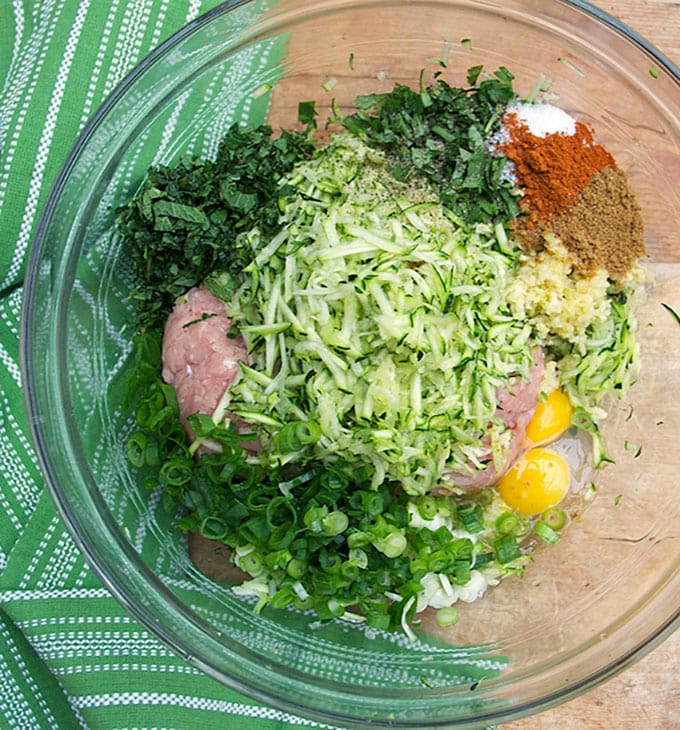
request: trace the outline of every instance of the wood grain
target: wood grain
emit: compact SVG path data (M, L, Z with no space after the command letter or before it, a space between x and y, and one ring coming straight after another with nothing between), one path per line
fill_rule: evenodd
M680 727L680 632L676 632L644 658L605 684L569 702L545 712L525 719L502 725L500 730L626 730L630 729L667 730ZM599 3L599 7L625 23L633 30L650 42L676 65L680 65L680 3L667 0L618 0L617 2Z
M625 23L634 31L652 44L676 65L680 65L680 2L669 0L618 0L617 2L599 3L599 7Z

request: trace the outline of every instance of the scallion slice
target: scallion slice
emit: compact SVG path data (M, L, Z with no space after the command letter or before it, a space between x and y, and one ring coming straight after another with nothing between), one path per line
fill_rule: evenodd
M504 535L496 541L494 547L498 561L502 564L506 564L522 556L516 538L511 535Z
M286 454L302 450L304 448L317 442L321 434L321 430L317 424L311 421L300 421L287 424L277 433L274 439L274 446L277 451L282 454Z
M553 544L557 542L559 538L559 534L546 523L540 520L535 523L534 530L536 535L548 544Z
M436 614L435 619L438 625L442 627L449 627L455 625L459 619L459 611L453 606L447 606L439 609Z
M558 507L553 507L545 510L541 516L541 521L554 530L557 531L563 528L567 520L567 516L564 510L563 510Z

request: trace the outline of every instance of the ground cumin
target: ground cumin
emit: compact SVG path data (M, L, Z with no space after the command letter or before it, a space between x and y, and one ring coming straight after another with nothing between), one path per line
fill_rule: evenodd
M533 134L527 125L513 113L505 114L503 123L507 138L500 146L500 150L513 162L517 182L523 193L521 204L530 215L526 223L528 228L536 223L549 220L565 211L575 203L577 195L583 190L597 171L605 167L616 168L615 160L604 147L595 143L590 129L581 122L576 122L574 134L551 133L542 137Z
M524 248L538 250L542 248L543 233L550 231L558 236L566 248L575 255L580 267L587 269L605 268L612 278L619 278L627 273L636 260L645 255L642 214L639 205L623 170L611 167L605 167L594 174L566 212L553 218L530 227L520 219L516 220L515 231Z

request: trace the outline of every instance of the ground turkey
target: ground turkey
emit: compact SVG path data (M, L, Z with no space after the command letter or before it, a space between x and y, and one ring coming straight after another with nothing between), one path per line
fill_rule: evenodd
M197 412L212 415L228 387L234 383L239 374L239 361L247 361L247 352L242 336L228 337L232 324L226 313L225 304L204 288L193 288L177 300L165 326L162 351L163 362L162 377L177 393L181 419L185 425L188 416Z
M511 430L512 436L504 467L498 472L492 462L483 469L471 474L462 474L451 472L443 475L457 487L468 490L472 490L490 486L496 483L501 475L515 462L525 442L527 426L536 409L545 367L543 353L538 348L535 355L535 362L530 372L530 379L525 382L518 379L513 387L507 387L499 390L499 404L497 414Z

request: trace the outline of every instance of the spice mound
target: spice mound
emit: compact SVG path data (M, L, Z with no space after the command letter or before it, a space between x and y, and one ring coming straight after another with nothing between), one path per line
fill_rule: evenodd
M510 173L522 193L520 204L523 212L513 223L515 234L525 250L541 251L545 246L545 235L556 235L568 251L573 254L580 268L587 270L605 269L612 278L622 278L645 253L642 214L625 172L618 168L613 157L602 145L596 143L589 128L581 122L574 120L563 110L548 104L531 105L520 104L509 107L503 118L503 129L498 149L510 160Z

